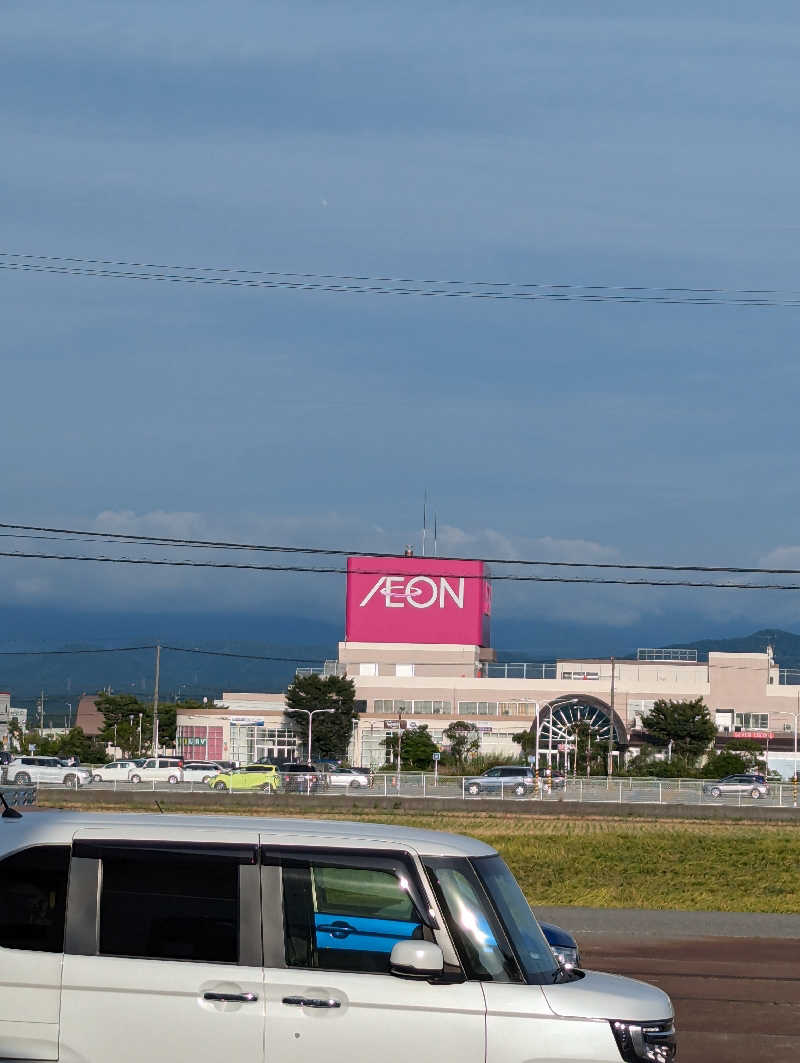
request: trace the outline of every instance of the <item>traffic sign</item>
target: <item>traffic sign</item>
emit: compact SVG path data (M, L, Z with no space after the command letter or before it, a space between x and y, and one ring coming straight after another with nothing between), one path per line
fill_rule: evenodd
M529 755L527 758L528 763L532 765L536 763L536 759L535 755Z
M441 753L437 751L432 754L432 760L436 762L440 760L441 754Z

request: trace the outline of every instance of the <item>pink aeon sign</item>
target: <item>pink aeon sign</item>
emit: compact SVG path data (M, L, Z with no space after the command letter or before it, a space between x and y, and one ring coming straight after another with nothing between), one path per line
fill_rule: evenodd
M488 646L490 641L491 591L486 564L481 561L410 557L384 558L361 556L347 559L346 640L360 642L451 644Z

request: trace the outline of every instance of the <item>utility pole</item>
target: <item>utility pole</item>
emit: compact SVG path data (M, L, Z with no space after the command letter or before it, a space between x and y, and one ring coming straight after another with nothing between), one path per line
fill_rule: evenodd
M613 770L613 758L612 754L613 748L614 726L615 681L615 658L610 657L611 669L610 709L607 774L609 778L612 774Z
M153 755L158 757L158 709L159 689L160 667L160 644L156 644L155 669L154 693L153 702Z
M41 690L40 698L39 703L39 715L40 729L43 729L44 725L44 707L45 699L44 690Z

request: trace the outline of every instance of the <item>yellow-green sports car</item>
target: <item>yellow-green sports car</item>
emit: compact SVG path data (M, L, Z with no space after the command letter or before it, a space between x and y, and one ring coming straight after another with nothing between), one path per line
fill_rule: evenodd
M277 790L280 785L280 775L274 765L253 764L230 771L222 771L208 779L208 786L218 791L230 790L235 791L244 791L259 790L269 793Z

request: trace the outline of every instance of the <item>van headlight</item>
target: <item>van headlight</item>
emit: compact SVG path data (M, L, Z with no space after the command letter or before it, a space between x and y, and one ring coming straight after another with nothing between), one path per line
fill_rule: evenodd
M677 1048L675 1028L673 1020L639 1023L611 1020L610 1025L622 1058L627 1063L668 1063L675 1058Z

